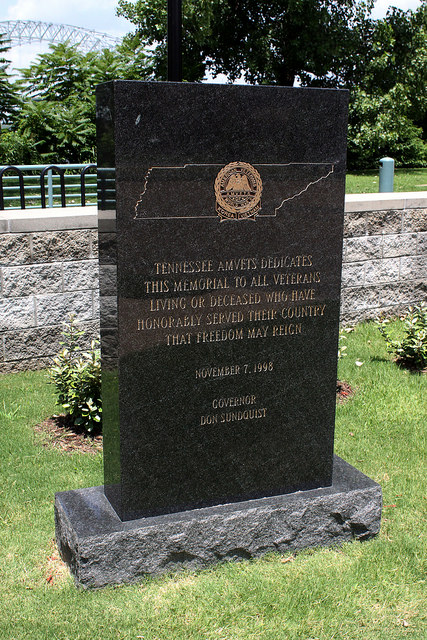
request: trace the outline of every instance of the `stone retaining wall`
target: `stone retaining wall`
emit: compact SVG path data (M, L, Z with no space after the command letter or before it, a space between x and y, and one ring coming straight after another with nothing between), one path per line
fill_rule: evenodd
M0 212L0 373L46 367L60 348L62 324L72 312L87 332L86 347L98 331L99 305L97 222L96 208L69 207L65 209ZM385 313L391 315L401 313L411 304L427 299L427 191L419 194L371 194L346 196L342 303L342 321L353 323Z
M381 314L396 315L404 311L412 304L426 299L427 289L427 192L418 194L405 193L397 194L375 194L351 195L346 197L346 205L343 256L342 287L342 303L341 320L347 324L377 317Z
M1 213L0 220L0 372L4 373L18 370L42 368L49 365L53 356L60 350L62 324L72 312L88 334L83 346L90 344L90 338L97 336L99 323L99 298L97 220L96 209L70 208L66 210L38 210Z

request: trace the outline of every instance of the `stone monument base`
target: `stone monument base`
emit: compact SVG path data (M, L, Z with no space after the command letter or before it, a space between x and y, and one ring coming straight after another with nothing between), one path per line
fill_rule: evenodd
M180 568L199 569L220 561L253 558L272 551L287 552L308 547L335 545L354 539L364 540L378 534L380 526L382 497L379 485L340 458L334 458L333 486L306 491L123 522L118 517L103 492L103 486L57 493L55 503L56 541L62 557L68 564L78 586L90 588L137 581L145 576L173 571Z

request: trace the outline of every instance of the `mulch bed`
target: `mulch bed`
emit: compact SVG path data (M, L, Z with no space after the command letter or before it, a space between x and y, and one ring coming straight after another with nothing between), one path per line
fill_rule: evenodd
M97 435L93 437L80 430L72 424L67 416L63 415L54 415L35 427L35 431L42 435L42 446L52 448L59 449L66 453L71 453L75 451L79 451L83 453L90 453L94 454L102 451L102 435Z
M341 404L350 399L354 395L355 391L347 382L338 380L336 387L336 392L337 402Z

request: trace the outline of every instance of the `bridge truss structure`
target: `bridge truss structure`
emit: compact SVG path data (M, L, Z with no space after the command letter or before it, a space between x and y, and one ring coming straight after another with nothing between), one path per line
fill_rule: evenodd
M100 51L106 48L110 49L120 44L121 39L110 35L79 27L68 25L57 24L28 20L18 20L14 21L0 21L0 34L4 34L11 46L18 46L35 42L44 42L56 43L68 42L72 45L76 45L85 53L92 51Z

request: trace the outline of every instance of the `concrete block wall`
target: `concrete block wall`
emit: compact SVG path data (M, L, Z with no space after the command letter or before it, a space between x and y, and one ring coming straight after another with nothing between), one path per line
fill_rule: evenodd
M68 207L64 209L0 212L0 373L47 367L60 348L62 324L72 312L87 331L85 347L99 332L99 299L97 213L95 208ZM346 196L342 299L342 322L353 323L382 314L395 315L405 311L409 305L427 299L427 192L416 194L371 194ZM111 314L115 314L114 276L109 287L108 278L104 279L103 312L108 313L110 300ZM104 259L102 269L114 275L115 266ZM103 244L108 243L107 232L103 237Z
M341 321L348 324L375 318L381 315L397 315L407 310L408 306L427 299L427 192L417 194L407 193L350 195L346 197L343 256L341 308Z
M46 367L61 347L63 323L72 312L86 332L86 339L81 346L89 346L91 338L97 336L99 328L99 289L97 221L96 211L70 207L66 210L3 212L0 218L0 372L4 373Z

